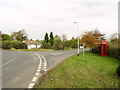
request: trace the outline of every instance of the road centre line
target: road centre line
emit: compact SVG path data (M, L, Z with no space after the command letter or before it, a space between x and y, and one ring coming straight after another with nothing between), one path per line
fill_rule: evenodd
M29 88L33 88L33 87L35 84L34 83L30 83L28 87Z
M39 77L42 75L40 71L42 70L40 70L42 65L42 63L41 65L42 61L42 57L44 61L44 65L43 70L46 71L47 66L46 68L47 64L45 57L41 55L40 57L39 55L34 53L34 55L36 55L39 59L40 60L39 65L37 69L37 71L34 76L31 82L28 87L29 88L33 88Z
M61 53L51 53L51 55L59 55L63 53Z
M6 63L0 66L1 67L2 67L8 64L13 61L16 57L12 59Z
M31 82L28 87L29 88L33 88L37 80L39 75L40 75L40 71L41 67L42 59L39 55L34 53L34 55L35 55L39 58L40 62L39 60L39 65L35 74Z
M34 77L32 80L32 82L35 82L37 79L37 77Z
M41 57L42 57L44 61L44 65L43 69L46 73L47 69L46 71L47 66L46 68L47 64L47 62L44 56L42 54Z

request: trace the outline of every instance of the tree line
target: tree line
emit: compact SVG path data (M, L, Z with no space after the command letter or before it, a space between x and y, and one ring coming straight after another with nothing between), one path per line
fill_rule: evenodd
M12 32L12 34L11 35L5 34L0 34L0 35L2 42L1 46L0 47L2 47L4 49L9 49L13 48L18 49L27 49L27 45L23 43L22 42L22 41L27 40L28 40L27 34L26 33L24 29L21 29L23 30L19 30L18 32Z
M54 49L61 50L73 48L77 48L77 43L78 37L76 38L73 37L69 40L67 40L67 38L66 34L61 35L63 36L59 36L57 35L53 36L53 31L52 33L51 31L49 36L48 33L45 34L44 39L42 43L42 48L47 49ZM79 37L80 45L80 46L83 45L84 42L86 45L86 47L95 47L97 43L98 44L103 40L105 40L105 34L103 34L96 28L95 30L91 31L84 32L80 37L82 38L80 39Z
M62 36L58 35L54 35L53 31L52 33L51 31L49 35L47 32L46 32L44 36L44 39L40 41L41 40L36 40L40 42L41 42L41 48L46 49L53 49L57 50L72 49L77 48L78 38L78 37L73 37L69 40L67 39L67 35L65 34L60 35ZM12 32L12 34L11 35L5 34L1 34L2 40L2 48L7 49L13 48L20 49L24 49L28 47L25 45L23 45L22 41L27 40L29 40L27 34L23 28L22 30L20 30L17 32ZM100 41L105 40L105 36L104 35L106 34L102 34L98 29L96 29L92 31L87 31L83 33L80 37L81 37L81 39L79 38L80 44L81 46L84 42L86 45L86 47L95 47L97 43L102 42Z
M77 48L77 40L74 38L70 39L72 40L67 40L67 38L66 34L64 34L61 36L57 35L53 36L53 31L52 33L51 31L49 36L48 33L45 34L44 39L42 42L42 47L40 48L48 49L52 49L61 50L73 48Z

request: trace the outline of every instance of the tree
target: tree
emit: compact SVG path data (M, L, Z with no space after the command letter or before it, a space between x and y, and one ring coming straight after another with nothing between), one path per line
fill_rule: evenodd
M49 41L48 33L46 33L44 39L44 43L48 43Z
M55 41L61 41L61 37L57 35L55 35L54 40Z
M104 35L106 34L101 34L99 30L98 29L97 27L92 33L94 34L92 35L96 37L96 42L98 42L98 43L102 41L102 40L106 40L105 39Z
M47 43L42 43L42 44L41 48L46 49L50 49L51 48L51 44L49 42Z
M66 34L62 34L62 41L67 41L67 37Z
M11 35L12 39L15 40L21 41L26 40L28 39L27 34L23 28L22 30L21 30L17 32L13 32Z
M67 40L66 45L66 47L75 48L77 48L77 38L76 40L73 36L71 40Z
M62 50L64 50L66 46L67 38L66 34L62 34L62 41L61 46L62 44Z
M88 47L92 47L100 44L101 41L105 40L105 39L104 35L106 34L102 34L101 33L97 28L93 31L89 31L84 33L81 40L81 43L86 43L87 48Z
M7 41L11 40L11 36L7 34L2 34L2 41Z
M53 34L54 33L50 32L50 43L52 47L54 43L54 39Z
M86 46L89 47L93 47L94 46L96 41L96 37L94 36L93 35L92 31L87 31L89 32L85 32L82 37L80 42L82 43L86 43Z
M113 33L110 38L110 42L118 42L118 37L119 37L118 33Z
M61 48L61 44L62 40L61 42L61 37L57 35L55 35L54 39L54 43L53 48L57 50L60 50Z

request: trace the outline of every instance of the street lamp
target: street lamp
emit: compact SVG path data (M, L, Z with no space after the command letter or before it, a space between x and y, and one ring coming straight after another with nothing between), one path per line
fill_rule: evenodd
M74 23L78 25L77 26L78 38L78 54L77 54L79 57L79 23L78 22L74 22Z

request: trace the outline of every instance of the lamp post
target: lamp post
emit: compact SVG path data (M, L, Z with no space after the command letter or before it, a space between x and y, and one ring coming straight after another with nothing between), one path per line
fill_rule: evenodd
M78 22L74 22L76 25L77 23L77 27L78 39L78 54L77 54L79 57L79 23Z

